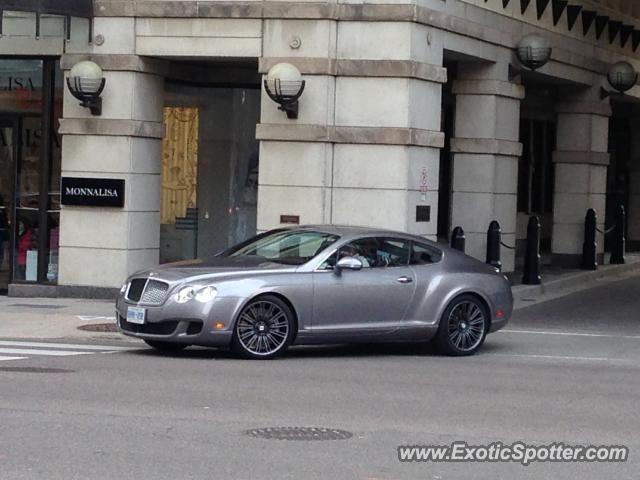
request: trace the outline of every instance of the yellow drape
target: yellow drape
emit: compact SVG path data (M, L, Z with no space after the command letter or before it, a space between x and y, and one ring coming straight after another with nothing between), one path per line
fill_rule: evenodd
M199 121L199 109L195 107L164 107L164 122L166 131L162 146L162 189L161 224L174 224L176 217L186 217L187 208L195 208L197 204L197 173Z

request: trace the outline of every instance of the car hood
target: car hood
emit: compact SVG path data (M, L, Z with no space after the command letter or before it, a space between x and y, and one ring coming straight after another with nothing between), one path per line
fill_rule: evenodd
M221 277L282 272L291 272L297 269L297 265L287 265L270 261L261 257L246 256L242 257L214 257L202 260L198 259L166 264L136 273L133 277L150 277L173 282L190 279Z

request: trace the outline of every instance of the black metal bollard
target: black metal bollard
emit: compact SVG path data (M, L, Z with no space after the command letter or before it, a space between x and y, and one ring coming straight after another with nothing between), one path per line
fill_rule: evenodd
M523 276L522 283L528 285L539 285L541 282L540 265L541 261L540 250L540 223L537 216L531 216L528 223L527 232L527 238Z
M452 248L460 251L464 253L465 251L465 245L466 239L463 228L457 225L452 231L450 243Z
M620 204L617 210L616 223L613 233L611 251L610 264L625 264L625 245L626 241L625 237L626 217L624 206Z
M495 220L490 223L487 233L486 263L495 267L500 271L502 266L500 259L500 252L501 230L499 223Z
M582 264L581 268L584 270L597 270L597 252L596 229L597 216L596 211L592 208L587 210L585 218L584 241L583 245Z

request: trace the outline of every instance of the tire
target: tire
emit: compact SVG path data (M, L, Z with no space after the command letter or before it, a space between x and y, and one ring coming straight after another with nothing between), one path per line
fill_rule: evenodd
M489 327L489 315L487 309L482 301L474 295L468 294L463 294L452 300L443 313L435 340L435 344L442 353L452 356L463 356L472 355L478 351L484 343Z
M286 303L276 296L272 295L264 295L251 300L241 311L236 320L231 345L234 352L241 357L249 359L271 359L277 357L285 351L294 337L295 329L294 313Z
M185 344L177 343L162 341L150 340L144 339L144 342L151 347L157 350L164 352L175 352L182 351L190 345Z

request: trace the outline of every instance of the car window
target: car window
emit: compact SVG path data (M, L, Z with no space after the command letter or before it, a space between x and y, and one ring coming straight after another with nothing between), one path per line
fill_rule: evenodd
M413 242L411 249L410 265L422 265L427 264L436 263L440 261L442 257L442 252L438 249L425 244Z
M366 237L368 238L359 239L344 245L336 252L326 259L318 268L320 270L330 270L334 268L339 258L347 256L351 256L359 259L362 263L364 268L380 268L402 266L408 265L410 253L410 246L411 242L407 240L388 237Z
M375 267L387 267L406 266L408 263L411 242L406 240L386 237L377 238L378 243L376 255Z
M339 238L338 236L321 232L311 231L286 230L272 232L267 235L258 235L253 239L223 253L223 256L235 257L240 256L257 256L281 263L300 265L309 260L327 248Z

